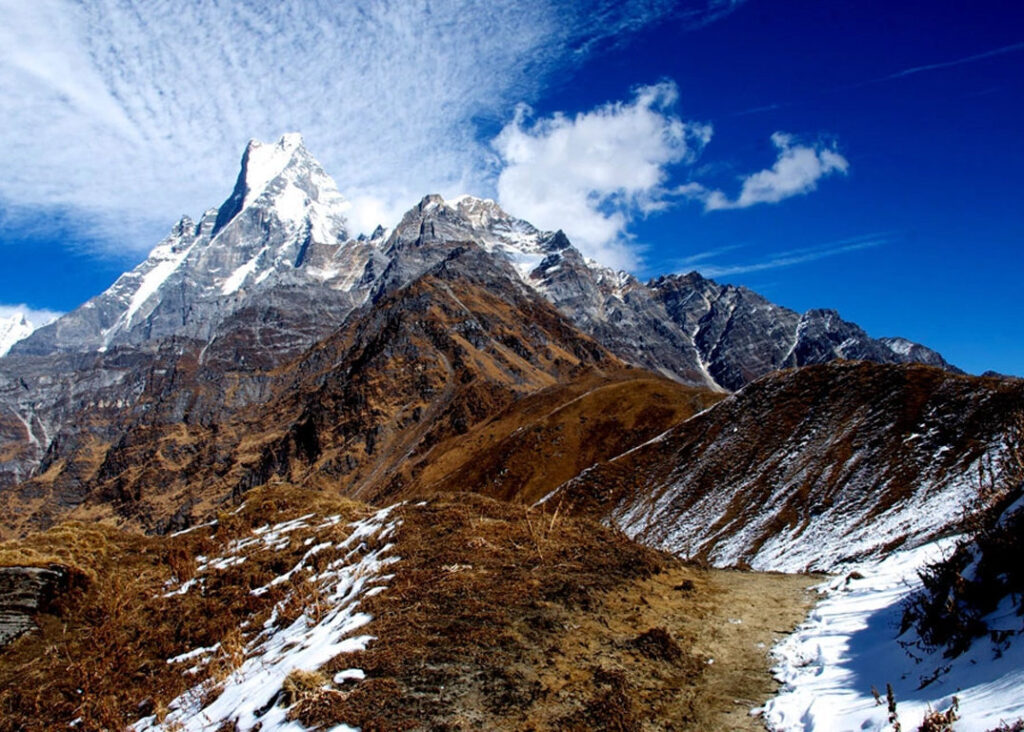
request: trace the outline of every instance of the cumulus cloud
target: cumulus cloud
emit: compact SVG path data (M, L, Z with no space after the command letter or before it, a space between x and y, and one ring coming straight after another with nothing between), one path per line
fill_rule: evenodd
M529 107L522 106L492 143L503 164L497 183L499 201L506 210L543 228L563 228L576 246L586 255L610 266L628 268L636 264L635 248L630 245L625 229L632 216L651 213L667 206L671 194L665 189L669 166L692 158L711 139L711 125L685 122L671 111L679 96L674 84L667 82L638 88L630 103L613 102L573 117L557 114L549 118L531 120Z
M761 203L776 203L791 197L808 193L816 189L819 180L833 174L847 174L849 162L831 145L819 143L813 145L799 144L792 135L777 131L771 137L772 142L779 152L773 167L743 177L739 196L731 200L722 190L710 189L698 183L691 183L676 189L679 194L702 200L706 211L745 208Z
M248 138L271 140L288 131L299 131L344 193L360 202L353 214L361 222L411 204L425 192L488 191L487 146L480 143L476 120L503 120L515 102L535 99L552 71L583 60L589 50L668 16L696 26L727 12L735 3L716 0L638 0L634 2L599 0L582 6L569 0L494 0L483 6L470 0L305 0L301 2L183 2L171 0L0 0L0 96L6 100L0 139L6 162L0 182L0 203L9 215L55 209L80 213L110 246L145 251L182 212L195 216L229 194L241 152Z

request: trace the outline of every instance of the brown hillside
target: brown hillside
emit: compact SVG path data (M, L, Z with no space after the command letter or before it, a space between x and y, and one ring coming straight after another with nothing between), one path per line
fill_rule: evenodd
M373 502L449 489L469 490L531 502L589 465L641 443L710 403L716 397L625 366L569 323L549 304L503 276L488 274L489 263L477 248L452 246L450 258L408 286L356 312L342 329L293 361L263 373L256 402L238 396L238 389L251 390L256 382L216 371L191 345L154 372L134 407L87 419L46 458L38 476L0 494L0 504L12 519L1 528L9 537L49 525L63 516L158 532L183 528L272 479L323 487Z
M471 491L499 499L532 505L552 490L594 464L620 454L652 438L720 400L724 394L686 386L639 369L628 369L616 372L591 372L569 383L552 386L514 402L497 415L474 427L466 434L441 442L422 458L418 477L403 495L422 496L441 491Z
M766 566L802 567L824 561L834 562L888 542L901 542L915 532L953 530L1003 458L1006 437L1024 405L1024 380L970 377L927 366L840 362L781 372L765 377L666 434L665 438L603 464L565 485L551 505L601 518L609 517L646 544L726 563L762 559ZM901 520L900 511L913 512L914 517Z

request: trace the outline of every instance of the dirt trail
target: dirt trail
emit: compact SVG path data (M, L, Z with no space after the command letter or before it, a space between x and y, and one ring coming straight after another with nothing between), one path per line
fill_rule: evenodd
M620 674L631 683L637 707L657 710L653 718L637 714L642 729L697 730L704 732L764 729L759 717L750 715L751 709L761 706L779 687L770 676L770 647L803 620L815 597L809 590L821 577L704 569L678 565L651 578L608 594L600 611L578 615L539 681L565 705L576 695L586 696L602 683L600 673ZM552 707L546 707L530 720L530 728L549 729Z
M310 704L298 714L305 724L327 726L341 720L367 730L618 731L706 732L761 729L760 720L749 715L776 690L767 653L774 642L801 622L814 598L808 590L818 577L702 569L634 544L620 534L586 521L551 516L477 496L461 494L401 509L402 525L395 539L401 557L388 591L366 600L363 607L375 619L369 629L378 639L365 651L339 660L324 671L328 675L351 666L365 670L367 680L331 705Z
M695 647L714 660L705 675L707 694L713 713L707 730L764 730L760 717L750 716L750 710L763 704L779 687L770 674L771 659L767 656L773 645L803 620L816 599L816 594L808 589L822 580L820 576L730 571L713 571L709 576L709 589L716 593L707 621L702 624Z

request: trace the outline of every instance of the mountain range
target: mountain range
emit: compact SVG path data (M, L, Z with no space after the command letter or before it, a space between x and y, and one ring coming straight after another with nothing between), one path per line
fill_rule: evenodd
M0 362L0 555L23 558L10 582L33 601L9 604L10 628L31 629L23 606L71 619L84 634L94 616L51 599L73 590L85 605L100 602L111 558L138 547L164 558L152 572L183 598L200 575L225 594L235 591L212 574L243 562L265 512L283 527L296 520L314 546L319 532L348 547L330 524L311 524L305 508L323 518L325 501L357 531L399 535L393 582L424 606L443 605L455 617L475 617L450 594L408 584L409 578L438 572L423 547L456 535L467 545L445 549L444 577L477 563L529 582L519 568L528 536L539 584L523 591L532 604L479 649L557 642L537 608L555 602L559 624L590 623L599 595L573 595L557 569L612 594L659 576L730 585L726 575L693 576L671 556L710 565L781 572L838 571L963 533L970 515L1017 495L1022 380L965 375L928 347L900 338L873 338L829 309L792 312L745 288L719 284L694 273L641 280L584 258L562 231L541 231L483 198L426 196L397 222L366 235L348 230L348 202L294 133L270 144L249 142L232 194L196 222L184 216L141 264L76 310L29 334L11 325L18 338ZM432 654L416 636L397 660L362 646L373 708L344 708L371 727L400 728L390 694L413 695L432 725L457 725L411 659ZM603 670L584 680L596 707L563 698L537 728L672 728L664 714L648 718L618 697L642 682ZM166 686L147 690L149 702L98 688L90 724L138 721L137 729L173 721L224 707L183 698L183 684L156 674ZM270 654L267 637L245 629L285 612L232 596L239 604L219 608L241 622L171 635L192 647L226 647L229 632L248 658ZM260 714L210 717L249 730L275 706L300 708L281 677ZM500 688L523 710L543 695L520 697L531 684L562 689L532 667ZM682 653L663 628L638 643L680 673ZM476 727L525 728L499 706L473 711ZM284 539L266 544L260 572L284 575ZM288 556L322 581L314 595L341 578L305 555ZM479 578L468 586L499 604L519 590ZM461 686L473 674L448 657L431 661ZM355 572L382 573L383 537ZM394 507L406 528L390 524L354 506ZM154 639L138 663L166 663L167 642ZM381 584L380 619L407 608ZM0 703L30 718L28 697L0 693ZM467 531L477 518L513 540L495 547L487 531ZM657 697L700 729L710 718ZM268 593L271 575L231 580ZM225 695L232 675L210 676ZM552 533L562 520L572 541ZM103 557L81 547L103 544ZM484 663L480 678L499 673Z
M645 284L584 259L561 232L542 232L502 211L494 202L465 196L448 203L436 195L427 196L394 227L351 238L344 214L348 204L296 135L286 135L275 144L249 143L233 193L220 208L207 211L197 223L183 217L142 264L122 276L105 292L13 345L0 366L0 426L8 459L0 476L0 487L43 473L83 445L82 428L101 412L103 425L153 410L145 400L188 362L200 384L219 393L203 399L197 389L176 395L169 421L205 422L270 398L273 371L437 268L464 270L467 277L499 284L513 297L547 302L570 329L589 337L626 363L658 373L682 384L729 392L778 369L841 359L867 359L882 363L921 362L951 369L936 352L901 339L874 339L830 310L813 310L801 315L772 304L747 289L719 285L696 274L662 277ZM109 430L99 439L113 444L123 436ZM234 382L228 395L222 382L225 374Z

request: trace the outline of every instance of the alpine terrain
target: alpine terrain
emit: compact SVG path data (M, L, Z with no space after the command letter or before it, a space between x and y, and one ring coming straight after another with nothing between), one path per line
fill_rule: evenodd
M349 203L295 133L272 143L249 142L234 189L220 207L178 222L143 262L82 306L34 332L24 319L0 324L0 443L0 729L377 730L407 729L734 730L1022 729L1024 712L1023 585L1017 565L1024 485L1024 380L964 374L928 347L900 338L874 338L830 309L792 312L750 291L690 274L641 280L584 258L562 231L541 231L483 198L426 196L400 219L365 233L350 230Z

